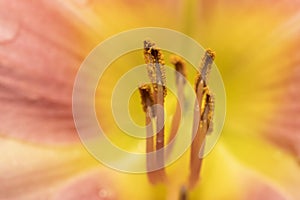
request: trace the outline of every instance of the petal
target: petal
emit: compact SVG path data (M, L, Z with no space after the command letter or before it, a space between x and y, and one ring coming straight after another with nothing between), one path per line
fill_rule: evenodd
M1 18L0 39L0 85L1 89L0 94L1 107L0 112L7 114L1 116L0 134L36 142L51 143L62 143L78 141L72 118L71 103L72 86L77 70L83 59L92 48L107 35L139 25L147 26L156 24L152 17L152 10L165 14L161 6L169 6L168 2L160 5L153 3L153 9L148 9L145 3L141 5L128 6L128 2L84 1L71 0L63 1L59 0L49 1L32 0L30 3L22 2L16 0L8 1L0 0ZM167 21L157 20L162 24L170 24L175 16L173 12L169 17L163 18ZM123 6L121 10L115 6L116 2ZM142 21L131 21L139 16ZM123 17L118 17L120 12L124 13ZM117 27L115 21L119 21Z
M285 200L289 199L280 192L278 191L273 187L264 183L257 183L257 181L254 181L253 184L247 192L244 198L242 199L247 200L257 200L264 199L281 200Z
M269 159L263 163L265 170L257 170L257 167L253 167L253 163L249 164L245 160L250 160L254 159L256 163L264 161L260 161L265 159L268 152L263 152L262 148L258 150L264 155L251 158L248 158L246 153L238 157L233 156L231 148L230 149L220 141L213 151L205 159L202 174L202 178L196 190L189 195L195 199L266 199L263 197L273 197L268 199L298 199L300 196L298 189L299 183L299 168L291 160L284 158L278 167L269 167L274 163L276 163L275 158ZM268 173L267 170L275 172L271 177ZM248 150L248 155L254 152ZM249 149L249 146L244 148ZM257 148L255 145L253 148Z
M95 200L111 200L122 199L117 196L119 191L117 188L118 186L112 181L113 177L113 171L107 170L101 169L103 170L97 170L91 171L87 173L82 174L79 176L74 178L68 182L64 184L52 198L54 200L62 200L60 199L69 200L80 200L84 199Z
M273 142L278 145L282 147L297 157L298 161L300 161L300 103L299 105L300 99L299 89L300 87L300 61L299 65L292 71L291 76L284 84L286 89L283 96L278 99L279 100L277 111L275 115L270 119L270 125L265 130L268 138Z
M300 41L299 39L300 27L299 3L288 3L285 1L272 2L272 7L269 0L260 2L256 1L246 1L230 3L220 0L217 4L205 2L202 15L199 31L204 34L194 37L198 37L201 43L216 50L217 54L216 62L223 76L227 95L227 121L224 127L228 141L238 133L255 137L258 135L270 139L274 142L283 146L299 158L299 117L300 113L298 104L300 96L295 94L295 88L299 88L299 49Z
M275 186L289 196L294 197L295 199L299 198L300 194L298 189L300 178L300 169L299 164L295 161L294 157L281 150L281 149L269 143L268 141L264 140L260 137L255 138L248 135L243 135L236 132L232 138L228 139L223 138L224 143L226 147L226 150L230 153L232 158L236 160L241 165L247 168L263 179L261 180L268 180L267 182L273 185L272 188ZM252 188L251 184L249 187Z
M73 82L78 68L84 57L95 43L95 40L79 41L83 37L88 38L86 32L79 31L75 16L71 13L63 14L67 11L62 9L52 1L44 1L34 0L29 3L20 1L10 1L0 0L0 16L1 21L4 25L0 27L0 100L1 104L0 111L1 112L0 119L1 123L0 128L0 134L36 142L54 143L61 143L78 141L72 117L71 103ZM85 30L85 26L81 25L81 29Z
M26 143L21 143L17 141L0 138L0 151L3 153L0 158L0 172L1 170L0 179L1 184L0 191L0 199L41 199L41 197L46 197L52 194L56 189L58 185L63 183L71 177L84 170L86 170L97 164L93 158L81 147L77 145L62 147L47 147L30 145Z
M282 37L280 39L290 44L290 51L286 53L287 57L290 59L290 63L289 67L285 70L287 75L284 79L273 84L273 88L278 88L281 92L273 99L277 104L274 115L269 118L268 124L265 128L266 138L272 140L270 141L278 145L294 155L299 162L300 158L300 150L299 146L300 142L300 123L299 119L300 115L300 108L299 104L300 100L299 92L298 92L300 85L300 63L299 50L300 40L298 36L300 33L300 14L297 13L292 15L287 21L280 26L276 32L276 34L282 34Z

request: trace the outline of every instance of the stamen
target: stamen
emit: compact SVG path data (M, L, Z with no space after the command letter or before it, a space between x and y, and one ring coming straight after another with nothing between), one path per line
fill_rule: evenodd
M192 143L191 149L190 172L190 178L189 180L190 188L193 188L199 180L202 161L203 151L204 153L205 138L208 133L212 131L213 122L212 124L214 105L214 98L207 85L207 78L211 68L215 55L211 50L207 50L202 60L200 68L200 72L196 79L195 87L197 100L196 100L194 113L193 134L194 139Z
M151 183L156 183L160 181L165 181L166 176L164 166L165 162L164 137L164 99L167 93L164 63L162 51L157 47L155 43L148 40L144 41L144 57L147 68L148 74L151 84L146 84L139 87L142 101L143 109L146 114L147 138L146 144L148 177ZM189 187L189 188L193 188L199 180L206 135L212 132L213 126L214 97L209 88L207 83L209 74L215 57L215 53L208 49L204 54L195 83L196 101L195 99L194 115L193 130L192 134L194 138L191 145ZM169 142L174 139L178 130L181 119L181 115L182 111L180 105L184 105L184 88L186 81L185 63L179 56L173 56L171 61L174 65L178 73L176 73L176 82L178 99L175 113L173 118L170 135ZM187 190L183 187L180 193L179 199L183 200L187 199ZM156 125L156 145L154 145L153 125L151 121L155 121ZM155 156L150 155L149 153L154 151L154 148L156 152ZM151 172L150 171L159 166L161 169ZM156 109L152 109L154 104Z
M186 66L184 61L183 60L183 59L178 56L173 55L171 58L171 62L175 67L176 71L175 76L176 74L176 79L177 93L178 99L174 116L172 120L172 123L170 132L170 136L168 142L169 143L174 139L179 128L179 126L181 119L181 105L184 105L184 88L186 81ZM174 146L170 146L168 153L171 153L172 150L170 149Z
M149 78L151 81L155 90L157 91L159 85L163 86L163 93L165 97L167 93L166 86L166 79L163 55L161 50L157 47L155 43L148 40L147 40L145 41L144 42L144 56L145 62L147 65L147 69Z
M205 52L204 56L203 56L201 64L199 68L200 73L197 75L196 79L196 83L195 85L197 89L200 80L202 80L204 81L204 85L208 84L207 83L208 74L209 74L211 70L212 64L215 58L215 53L209 49L208 48Z
M164 108L164 98L167 94L166 85L166 80L164 63L163 56L161 50L157 47L155 43L148 40L144 41L144 55L145 61L147 65L148 75L152 83L154 90L154 103L157 104L155 111L156 117L156 129L157 134L156 141L156 152L157 150L156 158L156 162L157 166L164 166ZM164 167L157 171L161 174L161 180L164 181L165 175Z
M204 135L203 131L204 121L201 121L202 100L202 95L204 83L202 79L198 85L197 92L197 99L195 103L194 116L193 128L193 132L192 137L193 139L191 147L190 162L190 171L189 184L190 188L193 188L196 184L199 178L199 175L202 163L202 159L198 159L200 158L198 157L203 141L203 135Z
M207 134L210 134L213 130L213 119L215 100L214 96L211 92L207 94L207 111L208 109L207 118L207 123L208 127L207 130Z
M153 154L149 154L154 151L154 141L153 130L153 126L151 118L154 116L152 107L154 102L153 99L151 88L149 84L144 84L139 87L139 91L141 96L142 103L144 113L145 111L145 116L146 136L147 136L146 141L146 151L147 155L146 156L147 173L149 181L153 184L157 183L159 179L159 174L155 173L157 172L152 171L155 167L155 158Z
M149 112L151 118L152 118L156 115L154 115L154 110L153 112L152 107L154 103L153 96L151 88L152 87L148 84L144 84L139 87L139 91L141 96L142 103L144 112L147 112L150 107L151 111L150 114Z

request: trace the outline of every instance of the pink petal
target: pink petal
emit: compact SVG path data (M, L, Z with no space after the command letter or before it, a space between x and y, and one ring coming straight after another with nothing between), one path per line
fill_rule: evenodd
M248 190L245 196L246 197L242 199L245 200L259 200L263 199L278 200L285 200L289 199L285 196L283 194L273 187L269 185L262 182L255 181L252 186L249 186Z
M267 136L275 143L279 145L295 155L300 160L300 102L300 95L299 91L300 85L300 62L294 69L291 73L289 80L283 83L286 90L282 96L279 100L277 113L273 117L267 130Z
M71 103L73 82L78 68L83 60L85 53L92 47L91 42L87 41L85 46L79 42L85 34L79 32L75 19L70 21L71 14L67 12L67 17L59 6L50 1L33 0L29 2L25 1L11 0L13 1L0 0L0 109L0 134L11 137L37 142L54 143L61 143L77 141L78 139L74 126L72 115Z
M117 195L117 188L116 190L117 185L114 185L109 176L107 172L101 171L93 171L95 172L86 173L83 175L72 180L61 189L59 190L57 194L53 196L53 200L81 200L85 199L94 200L114 200L119 199Z

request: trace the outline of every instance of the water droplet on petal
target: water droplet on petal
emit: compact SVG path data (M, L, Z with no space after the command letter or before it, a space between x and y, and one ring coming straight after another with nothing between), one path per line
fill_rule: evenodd
M107 200L111 199L112 196L110 191L105 189L100 189L99 191L99 195L100 199L102 199L105 200L103 199Z
M11 42L14 38L15 39L18 33L20 26L20 24L18 18L14 15L16 14L12 12L8 9L5 9L5 6L1 6L0 9L0 44L3 43Z

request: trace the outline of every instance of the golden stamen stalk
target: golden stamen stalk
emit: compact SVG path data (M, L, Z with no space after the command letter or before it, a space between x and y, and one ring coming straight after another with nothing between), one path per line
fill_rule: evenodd
M199 178L199 174L202 162L202 159L199 159L198 155L202 144L201 137L202 135L203 137L203 128L202 130L203 123L201 123L200 118L201 108L202 96L202 92L198 92L199 91L203 91L203 86L204 84L202 80L198 85L197 91L197 99L195 103L194 116L193 129L193 133L192 137L193 139L191 147L190 162L190 177L189 182L191 189L195 185Z
M159 173L158 175L155 171L151 171L155 168L155 155L150 153L154 151L154 142L153 126L151 118L155 117L154 116L154 113L152 107L154 103L150 85L148 84L144 84L139 87L139 90L141 97L142 102L143 110L145 113L146 136L146 153L147 153L146 157L147 173L149 181L153 184L157 183L159 179Z
M200 71L196 79L195 89L196 91L196 98L194 113L193 133L192 138L194 138L191 146L191 150L190 171L189 184L190 188L193 188L199 180L202 163L202 158L204 150L205 138L208 133L212 128L212 121L213 109L214 101L211 93L207 85L207 78L211 68L215 55L211 50L207 50L202 60Z
M161 106L161 108L156 110L157 118L157 134L156 143L157 157L157 163L159 166L163 166L164 164L164 151L162 150L164 147L164 106L163 90L162 86L158 86L158 89L154 94L156 101L157 104ZM160 150L162 151L159 151Z
M156 162L157 166L158 166L164 166L164 110L164 98L166 95L166 78L165 73L164 62L162 53L160 49L156 47L155 43L148 41L144 41L144 55L145 61L147 65L148 75L152 83L154 90L154 103L157 104L155 111L156 117L157 117L156 122L156 129L157 134L156 141L156 149L157 153L156 158ZM165 174L164 167L163 167L158 171L161 175L161 179L164 180L165 178Z
M177 101L175 113L173 117L171 126L170 135L168 142L168 144L174 139L178 131L180 122L181 120L181 113L182 111L181 106L184 105L184 88L186 81L186 67L184 62L183 59L178 56L172 56L171 59L171 63L175 66L176 72L176 79L177 93L178 99ZM170 153L172 150L173 144L171 147L170 145L170 149L168 152Z

